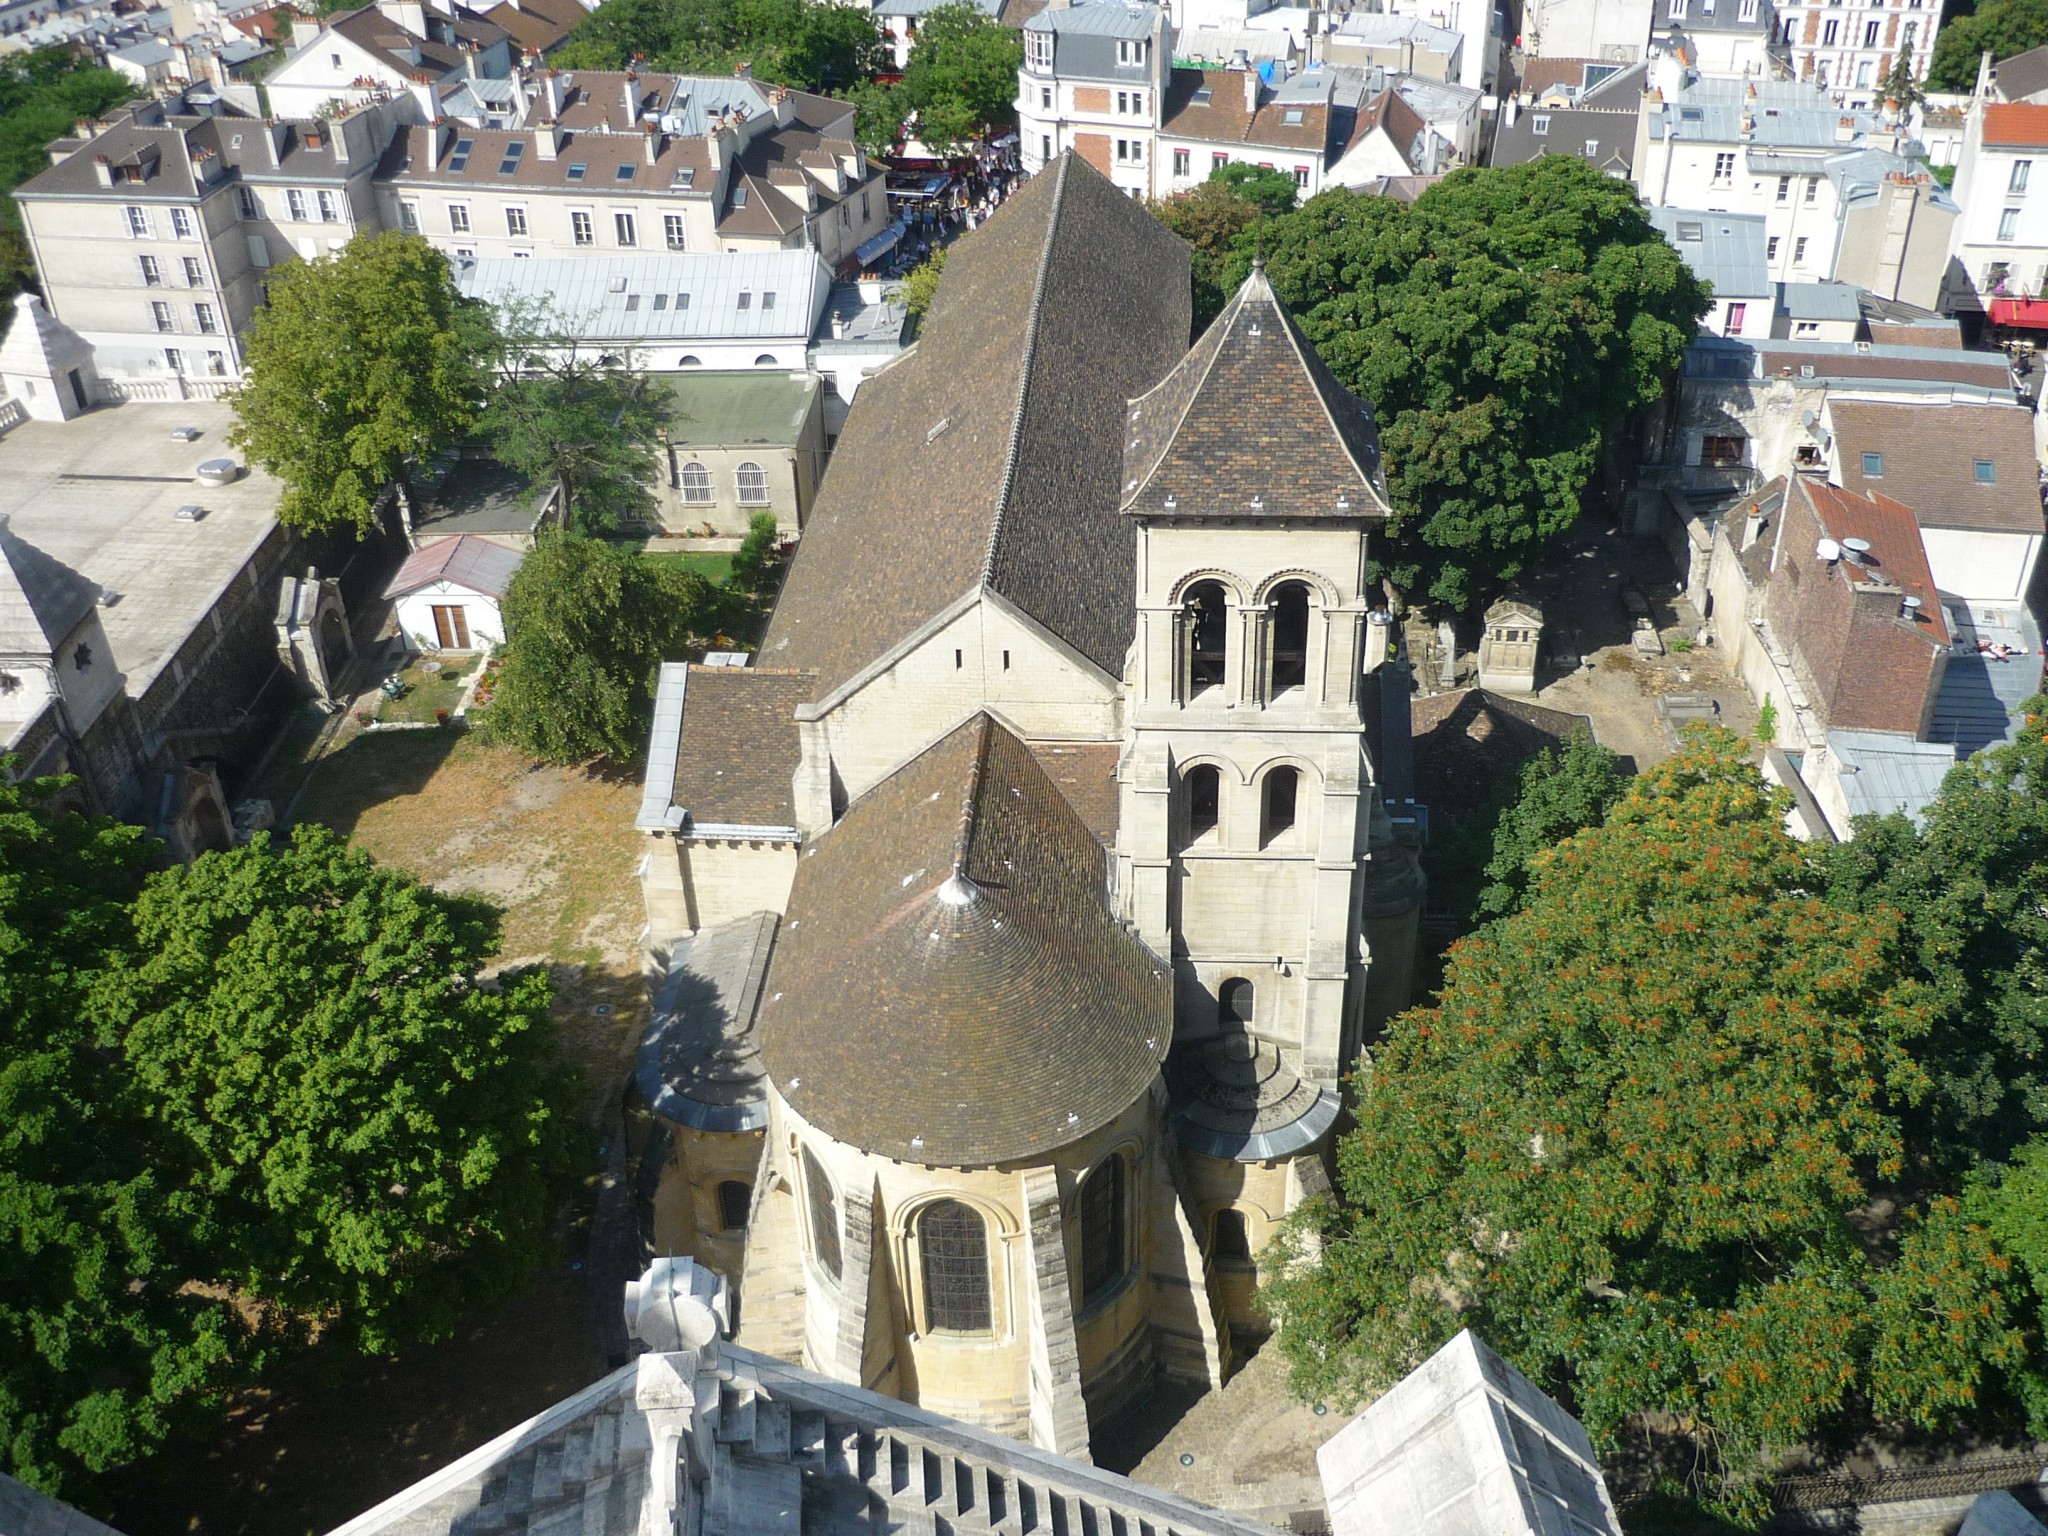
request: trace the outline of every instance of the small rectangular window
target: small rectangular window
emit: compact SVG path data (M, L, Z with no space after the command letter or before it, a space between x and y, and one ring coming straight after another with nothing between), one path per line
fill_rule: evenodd
M776 295L775 291L763 291L761 307L763 312L772 311L775 307Z
M260 205L255 191L247 187L237 187L235 192L238 216L245 220L254 220L260 217ZM412 205L401 205L408 208Z
M151 308L155 331L162 333L172 333L176 328L170 303L160 301L152 301Z
M195 318L199 332L203 334L218 334L217 320L212 306L205 304L194 305Z
M571 214L573 241L576 246L591 246L594 242L594 229L591 215L584 211L576 211Z
M474 138L464 137L457 140L446 169L451 173L460 173L465 171L474 148Z
M740 311L744 312L750 310L752 306L752 293L744 290L737 295L736 308Z
M331 191L321 190L317 194L317 203L321 222L338 222L337 204Z
M1190 162L1190 151L1185 148L1175 148L1173 152L1173 173L1175 177L1184 177L1189 174Z
M663 311L667 310L669 295L665 292L652 295L652 309L656 311Z
M130 235L134 238L151 238L151 225L146 211L140 207L130 206L125 209L125 216Z
M194 237L194 225L190 212L182 208L174 208L170 210L170 215L174 237L180 239L190 239Z
M664 235L667 248L671 250L682 250L686 248L686 229L684 216L677 214L664 215Z
M1974 477L1977 484L1990 485L1995 483L1996 475L1994 460L1978 459L1974 461Z
M1883 456L1881 452L1866 452L1861 453L1862 472L1865 478L1881 478L1883 473Z
M525 149L525 142L521 140L513 140L506 145L498 170L499 176L510 176L516 174Z
M1807 179L1804 196L1804 201L1810 205L1817 201L1821 179L1820 175L1810 175Z
M466 205L452 204L447 208L451 233L464 234L471 232L469 211Z
M418 205L412 202L401 202L400 207L402 231L409 234L417 234L419 230Z
M1531 125L1532 134L1536 136L1547 136L1550 125L1550 119L1548 114L1539 113L1532 116Z
M1781 244L1781 237L1773 235L1767 239L1767 262L1776 262Z
M1795 241L1793 260L1795 265L1803 265L1809 238L1805 236L1798 236Z
M2016 195L2024 194L2027 190L2031 171L2031 160L2017 160L2011 168L2008 189L2009 193Z
M198 257L184 257L182 262L185 284L189 287L199 287L205 285L203 264Z
M569 163L566 174L566 179L570 182L580 182L584 180L587 173L587 163L579 162Z
M286 194L289 219L295 222L307 221L307 214L304 193L298 189L289 189Z
M163 282L160 264L156 257L145 255L138 258L138 262L142 281L145 286L159 286Z
M1787 174L1778 176L1777 181L1776 201L1781 204L1788 203L1790 199L1792 177Z
M2005 208L2001 213L1997 230L1997 239L2002 242L2010 242L2016 239L2018 221L2020 214L2019 208Z
M956 648L954 653L956 670L964 669L964 651Z
M632 182L635 178L637 173L637 164L629 162L619 165L615 170L615 182L620 183Z
M528 232L528 226L526 210L518 207L508 207L505 211L506 226L508 235L514 237L524 237Z

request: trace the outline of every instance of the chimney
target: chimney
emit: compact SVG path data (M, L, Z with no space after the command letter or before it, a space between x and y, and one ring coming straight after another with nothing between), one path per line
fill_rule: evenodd
M1757 543L1765 527L1766 519L1759 506L1752 504L1745 519L1740 548L1746 552Z
M351 164L351 152L347 125L344 121L337 119L330 126L334 160L337 166L345 169Z
M540 123L535 133L535 146L538 159L544 162L551 162L557 158L560 142L560 131L558 126L552 119Z
M114 184L110 159L105 154L98 154L93 157L94 171L99 184L104 187L110 187Z
M734 74L736 78L744 80L752 80L751 61L741 61L735 65Z
M630 68L626 73L622 89L622 93L625 116L623 125L624 131L631 131L639 119L641 98L637 74Z
M1854 115L1844 114L1838 117L1834 138L1839 145L1852 142L1857 134L1857 124Z
M1979 70L1974 94L1977 99L1987 98L1996 79L1992 50L1986 49L1981 52Z
M1248 114L1257 112L1259 104L1260 84L1258 73L1255 68L1247 68L1242 75L1244 92L1245 108Z
M651 166L657 163L662 149L662 137L655 123L644 124L644 161Z
M559 71L551 68L547 70L542 79L543 97L545 104L544 119L550 123L558 120L563 109L565 92L562 77Z

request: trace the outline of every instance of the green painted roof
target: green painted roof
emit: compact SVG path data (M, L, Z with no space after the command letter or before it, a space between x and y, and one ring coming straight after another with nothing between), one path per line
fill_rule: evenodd
M669 438L672 443L689 446L795 445L819 384L814 378L794 377L783 371L765 369L759 372L664 372L649 375L669 390Z

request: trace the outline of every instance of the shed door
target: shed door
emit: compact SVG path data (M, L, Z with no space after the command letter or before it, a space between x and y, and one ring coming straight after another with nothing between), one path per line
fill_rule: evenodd
M434 618L437 642L442 649L470 650L470 638L467 626L465 608L460 605L435 605L432 610Z

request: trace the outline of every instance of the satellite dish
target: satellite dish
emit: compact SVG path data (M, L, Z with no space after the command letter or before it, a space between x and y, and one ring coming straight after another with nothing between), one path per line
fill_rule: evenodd
M1840 560L1843 552L1841 545L1831 538L1822 538L1817 542L1815 552L1818 559L1832 564Z

